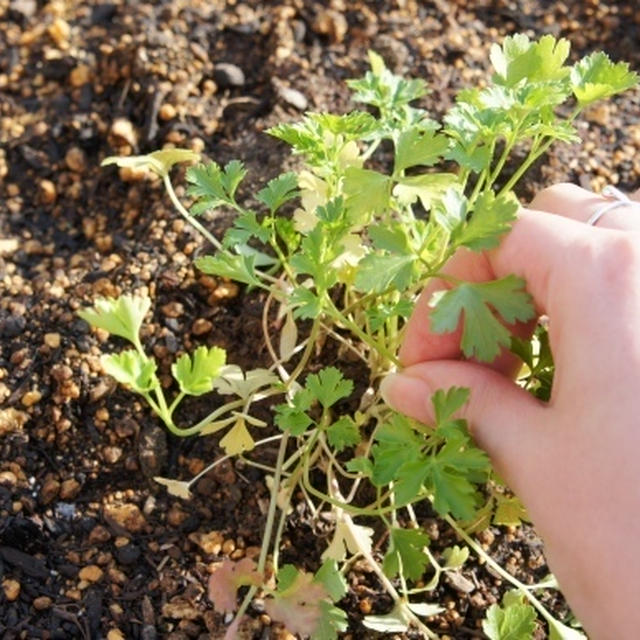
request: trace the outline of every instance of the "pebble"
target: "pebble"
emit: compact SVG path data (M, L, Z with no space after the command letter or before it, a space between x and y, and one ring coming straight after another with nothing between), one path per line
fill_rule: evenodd
M158 110L158 115L161 120L166 121L170 120L176 117L177 113L176 109L172 104L168 103L163 103L160 107L159 112Z
M5 597L8 601L13 602L19 597L21 589L21 585L17 580L11 579L6 579L2 581L2 585Z
M74 478L68 478L62 482L59 493L60 499L64 501L69 500L76 498L79 493L81 488L81 484Z
M30 390L23 395L21 399L21 403L27 408L31 407L36 404L41 400L42 396L41 392L38 390Z
M39 611L45 610L50 608L52 604L52 599L48 596L39 596L33 600L32 604L34 608Z
M107 640L124 640L125 638L121 630L117 628L114 628L109 630L107 634Z
M21 14L25 18L30 18L36 13L37 9L37 0L12 0L9 6L10 10Z
M278 88L278 94L283 101L300 111L305 111L308 107L308 101L305 95L298 90L288 87L283 86Z
M56 349L60 346L61 342L61 337L59 333L46 333L44 336L44 344L52 349Z
M22 411L17 410L14 408L0 409L0 437L13 432L21 430L29 418L28 414Z
M2 471L0 474L0 484L5 484L15 488L18 480L16 474L11 471Z
M118 548L116 552L116 557L119 563L126 565L130 565L136 562L139 558L141 554L141 550L137 545L130 543Z
M110 130L110 143L112 140L115 144L112 146L119 146L123 144L127 144L134 148L137 144L138 136L132 123L127 118L117 118L113 123Z
M47 29L49 35L58 47L65 48L68 46L68 41L71 30L69 25L64 19L57 17Z
M83 150L76 146L72 146L67 151L65 155L65 163L70 170L79 173L84 172L87 162L85 154Z
M213 323L207 319L201 318L197 318L194 322L192 326L192 333L197 336L203 335L210 332L213 327Z
M222 88L239 87L243 86L245 83L245 76L243 70L235 64L229 63L220 63L215 65L214 74L214 78L217 84Z
M107 542L111 539L111 535L107 528L100 524L98 524L93 528L89 534L89 542L93 544L102 544Z
M120 447L114 446L108 446L103 448L102 455L103 459L109 464L114 464L118 462L122 456L123 451Z
M57 192L55 184L50 180L44 179L39 182L39 190L41 199L44 204L51 204L56 201L57 196Z
M189 538L196 542L205 553L213 555L217 555L220 553L224 539L221 533L217 531L213 531L206 534L194 534Z
M102 577L104 572L100 567L94 564L82 568L79 572L78 577L82 580L92 583L99 581Z
M140 532L146 525L146 521L142 513L137 505L130 503L105 505L103 511L105 519L112 522L128 531L133 533Z
M78 88L91 81L91 71L89 67L85 64L81 64L76 67L70 72L69 79L70 83L73 87Z
M55 499L56 499L59 493L61 485L59 481L54 478L47 478L44 483L41 489L39 494L41 502L45 505L51 503Z

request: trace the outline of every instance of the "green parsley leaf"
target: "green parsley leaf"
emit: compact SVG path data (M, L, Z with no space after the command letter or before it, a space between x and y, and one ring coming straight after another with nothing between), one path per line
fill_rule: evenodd
M308 389L301 389L294 395L289 404L280 404L275 407L275 423L282 431L288 431L295 437L302 435L313 422L313 421L306 413L312 405L314 398L313 393Z
M498 245L502 236L510 230L512 222L515 221L519 205L517 200L511 192L497 197L489 190L481 193L474 205L470 220L457 227L452 234L452 242L455 247L464 246L474 251L482 251L494 248Z
M261 242L266 243L270 236L270 232L267 226L263 222L259 222L255 212L248 211L241 214L234 219L233 226L226 231L223 243L225 247L234 247L239 244L245 244L250 238L254 237L258 238Z
M437 333L455 331L463 315L463 329L461 348L466 357L474 357L483 362L492 362L500 352L500 348L510 346L510 333L495 316L493 310L511 325L516 321L528 321L536 315L529 295L524 289L524 281L516 276L511 275L498 280L480 283L463 283L450 290L437 292L432 298L430 304L433 308L430 317L432 330Z
M434 173L432 174L424 174L416 176L404 177L398 181L393 190L393 194L401 204L413 204L418 198L426 211L431 209L432 202L442 196L449 188L457 183L457 175L449 173Z
M366 314L370 324L370 328L372 332L378 331L390 318L398 316L405 319L409 318L415 305L409 300L403 299L395 303L388 303L382 302L375 307L366 310Z
M431 166L440 160L447 150L450 144L450 139L431 130L424 131L417 127L413 127L401 133L396 146L394 168L394 174L398 175L408 167L417 166Z
M496 71L495 82L503 84L509 87L513 87L525 79L529 82L557 81L565 79L569 73L569 68L564 65L570 50L570 42L564 38L557 40L551 35L544 35L537 41L530 41L529 37L523 34L517 34L505 38L502 46L495 44L491 47L490 59Z
M292 172L288 172L282 174L271 180L267 184L256 196L257 200L265 204L269 209L272 215L276 211L286 202L298 196L298 177L296 173Z
M224 349L215 346L208 348L202 345L197 348L191 356L185 353L171 366L172 375L178 383L182 392L189 395L198 396L209 392L213 389L213 384L226 362L226 353Z
M469 388L457 387L452 387L445 391L440 389L432 395L431 400L435 410L436 424L439 426L449 421L455 412L462 408L469 399L470 393Z
M385 291L392 285L399 291L407 289L417 276L417 257L413 255L398 255L369 253L358 264L354 285L359 291L381 293Z
M115 298L100 298L95 301L92 307L78 311L78 315L84 320L93 326L107 331L112 334L122 337L135 345L139 345L139 331L145 316L151 305L150 299L146 297L126 295Z
M530 640L535 629L536 612L532 606L524 602L522 597L519 593L515 598L508 598L506 593L501 607L495 604L488 609L486 618L482 624L483 632L492 640Z
M577 62L571 71L571 86L580 105L584 106L603 98L607 98L633 87L638 83L638 75L634 72L629 70L629 65L623 62L613 63L604 52L595 52Z
M392 527L389 531L389 546L383 561L383 570L388 577L392 578L401 573L410 580L419 580L422 576L429 561L423 550L429 543L429 536L420 529L407 529Z
M367 215L383 211L388 208L391 185L391 179L387 176L376 171L350 166L345 170L344 177L343 190L346 197L346 205L348 209L350 218L353 224L365 224L368 220Z
M117 354L112 354L104 355L101 359L102 364L107 374L111 375L120 383L128 386L135 392L141 394L145 394L157 387L159 383L155 373L157 366L155 360L147 357L136 350L130 349Z
M293 314L295 319L314 319L322 313L323 309L323 304L322 299L304 286L300 286L293 291L289 298L290 305L294 309Z
M190 185L186 193L197 200L191 207L191 214L194 216L223 205L235 206L235 193L240 183L247 173L242 163L234 159L222 169L217 163L211 162L205 165L201 164L187 169L186 178Z
M310 374L306 379L305 386L322 405L326 409L334 405L337 401L350 395L353 389L353 381L344 378L342 373L336 367L327 367L314 374Z
M263 283L258 278L256 274L255 265L256 258L254 254L244 255L233 254L227 251L218 253L214 256L210 255L198 257L195 261L195 266L206 274L216 275L227 278L253 286L264 287Z
M383 424L376 433L376 444L372 447L373 465L372 483L376 486L383 486L395 480L399 469L402 465L410 461L421 460L420 450L424 443L423 439L412 427L409 419L394 412L390 422Z
M314 581L319 583L324 586L332 601L337 601L341 599L346 595L348 588L345 578L339 569L336 561L332 559L326 559L315 574Z
M319 601L320 616L316 628L311 636L311 640L338 640L338 632L345 632L348 628L348 618L346 613L341 609L326 600Z
M361 440L361 436L358 428L352 418L347 416L343 416L327 428L327 437L329 443L338 453L349 447L359 444Z

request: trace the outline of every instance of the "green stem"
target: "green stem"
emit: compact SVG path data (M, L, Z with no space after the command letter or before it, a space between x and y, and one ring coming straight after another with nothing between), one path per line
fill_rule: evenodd
M219 250L223 250L223 246L194 216L190 214L186 208L182 204L178 198L174 190L170 179L168 173L163 175L163 182L167 192L173 204L177 210L187 221L193 227L215 247Z
M333 319L341 323L372 349L376 351L386 358L390 362L397 366L401 366L400 360L385 347L377 343L372 337L367 334L356 324L342 313L335 305L327 294L326 299L328 302L328 310Z

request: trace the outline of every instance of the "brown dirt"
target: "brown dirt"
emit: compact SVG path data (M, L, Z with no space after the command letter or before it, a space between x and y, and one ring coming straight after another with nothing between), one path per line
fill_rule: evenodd
M148 152L168 142L193 148L222 163L239 157L251 172L242 193L246 197L289 164L288 150L262 132L279 121L296 119L304 109L344 112L352 106L343 80L363 73L368 47L381 52L396 72L427 78L433 90L424 103L438 115L450 105L456 90L487 77L487 45L511 32L551 33L571 39L575 57L599 48L640 68L640 27L635 2L591 1L581 3L520 0L456 0L223 2L219 0L130 1L0 0L0 485L0 634L4 638L141 638L221 638L224 620L214 614L203 592L209 564L224 555L255 554L268 496L262 474L241 465L223 464L198 483L194 500L187 503L167 495L149 476L190 477L219 455L215 438L179 440L166 435L143 406L100 373L99 354L115 342L91 330L74 313L98 296L134 290L147 291L154 300L153 319L143 339L167 371L174 353L204 343L226 347L231 362L253 366L266 359L260 328L263 299L200 276L190 264L203 245L175 214L160 185L134 179L123 183L112 168L99 169L101 159L116 152ZM524 199L545 184L565 179L598 189L610 181L627 190L639 186L638 93L632 93L592 110L583 121L584 146L555 148L521 188ZM501 596L501 581L476 564L463 572L475 587L470 594L444 582L434 596L449 608L432 626L453 638L482 638L479 625L487 606ZM528 582L546 573L539 540L531 530L512 532L494 528L485 541L492 554ZM390 604L373 575L357 564L349 574L350 592L344 602L350 617L349 639L374 637L359 624L363 611L384 612ZM312 563L320 548L309 516L300 505L287 528L285 561ZM245 637L265 639L286 637L276 626L264 626L258 605L252 609ZM418 514L440 547L455 542L452 533L426 509ZM205 408L194 402L186 410L197 417ZM214 230L225 224L220 218L209 222ZM264 460L272 460L276 452L265 450Z

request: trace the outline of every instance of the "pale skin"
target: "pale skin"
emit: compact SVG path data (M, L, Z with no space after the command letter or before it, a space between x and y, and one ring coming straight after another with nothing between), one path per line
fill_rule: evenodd
M446 286L443 281L434 283L422 294L410 320L399 356L405 368L383 382L383 395L393 407L427 424L433 419L430 395L437 389L461 386L471 388L471 398L463 412L478 445L487 451L499 473L524 502L535 525L544 540L546 557L571 607L591 639L634 638L640 634L640 550L640 221L640 206L623 206L606 213L594 227L585 223L605 200L576 186L563 184L542 191L520 216L497 250L483 254L460 252L445 269L451 276L478 281L499 278L512 273L525 278L539 313L549 316L549 336L556 367L552 397L548 403L541 403L514 383L512 376L517 366L511 354L503 354L491 367L464 360L459 351L459 333L435 335L429 329L429 300L433 292ZM531 325L514 328L519 335L531 333Z

